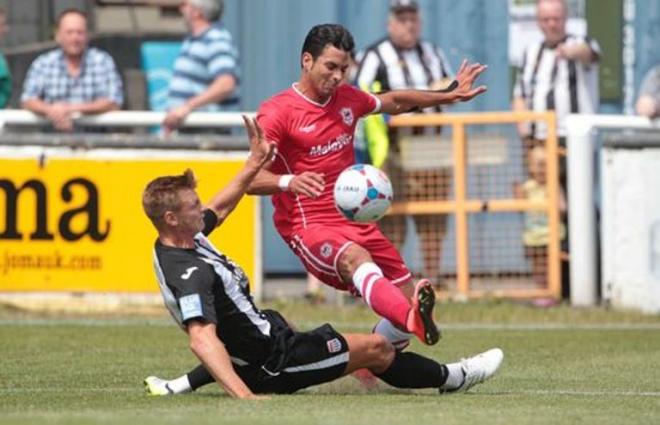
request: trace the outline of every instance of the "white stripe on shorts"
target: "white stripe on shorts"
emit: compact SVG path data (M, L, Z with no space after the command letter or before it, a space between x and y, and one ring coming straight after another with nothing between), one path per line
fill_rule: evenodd
M325 359L321 361L304 365L289 367L282 370L288 373L304 372L308 371L324 369L332 367L349 361L349 351L335 356Z

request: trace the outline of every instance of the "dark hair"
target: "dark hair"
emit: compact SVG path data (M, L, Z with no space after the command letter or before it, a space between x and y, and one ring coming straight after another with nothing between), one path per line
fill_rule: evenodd
M56 18L55 25L56 29L59 29L61 22L66 15L72 14L76 14L82 17L87 21L87 15L82 11L78 9L74 8L68 8L59 13L57 17Z
M196 181L193 173L190 169L186 169L182 175L158 177L150 182L143 192L142 201L144 211L157 229L162 227L164 215L168 211L179 211L180 205L179 191L187 189L194 190L196 187Z
M337 24L321 24L313 27L308 33L304 41L301 54L309 53L315 61L321 54L326 46L330 44L338 49L351 53L355 47L354 40L350 32L344 26Z

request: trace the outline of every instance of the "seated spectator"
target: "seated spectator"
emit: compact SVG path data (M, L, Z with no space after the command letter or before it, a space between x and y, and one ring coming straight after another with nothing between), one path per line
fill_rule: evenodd
M77 9L67 9L57 17L55 38L59 48L42 54L36 58L29 68L24 84L21 99L22 107L49 119L58 131L74 131L73 118L79 114L95 114L119 109L123 102L123 91L121 79L111 55L101 50L88 47L87 16Z
M181 51L175 62L168 95L168 111L163 123L163 128L166 134L180 128L188 115L193 111L217 112L235 109L239 102L238 91L239 77L238 54L229 31L220 22L224 5L222 0L183 0L180 10L189 32L183 43Z
M4 56L0 52L0 108L6 107L11 97L12 91L12 81L8 66ZM4 38L10 29L6 23L6 13L5 9L0 7L0 39Z
M639 96L636 105L636 113L651 118L656 118L660 116L660 64L659 64L649 70L646 75L641 86Z

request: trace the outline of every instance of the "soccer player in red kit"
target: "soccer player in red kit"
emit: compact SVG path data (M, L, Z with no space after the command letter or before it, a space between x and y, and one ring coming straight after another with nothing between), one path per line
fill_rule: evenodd
M487 89L483 86L473 88L474 81L487 68L483 65L463 62L450 89L440 91L400 90L379 94L369 94L342 82L349 65L349 55L355 47L351 33L339 24L325 24L313 27L305 38L301 54L301 77L291 87L263 102L258 111L257 119L268 139L277 145L277 155L269 170L262 170L249 188L249 193L272 195L275 210L274 217L275 226L282 237L301 260L308 271L325 283L339 289L359 293L373 310L383 318L376 326L375 332L380 333L399 346L406 346L412 333L427 345L436 344L440 334L433 321L434 293L429 281L424 279L414 283L410 272L395 247L380 231L376 225L348 221L336 210L333 199L334 183L341 171L354 163L353 136L358 118L374 113L398 114L421 108L470 100Z

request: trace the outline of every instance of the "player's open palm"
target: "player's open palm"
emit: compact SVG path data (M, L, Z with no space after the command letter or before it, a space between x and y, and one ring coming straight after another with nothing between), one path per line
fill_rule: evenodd
M258 168L262 167L273 159L275 152L275 144L272 142L265 139L263 132L256 119L254 118L249 118L243 114L243 118L250 143L250 155L249 160L253 162Z
M486 91L487 89L485 85L483 85L473 88L476 79L486 70L487 66L477 63L470 63L466 60L464 60L461 65L456 75L455 79L458 84L456 88L452 92L456 97L455 101L460 102L469 100Z

